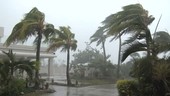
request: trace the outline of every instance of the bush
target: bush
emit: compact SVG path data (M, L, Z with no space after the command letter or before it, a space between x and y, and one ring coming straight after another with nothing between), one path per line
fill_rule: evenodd
M0 96L19 96L20 94L20 93L25 91L25 84L26 84L24 80L22 79L13 79L11 80L10 80L9 84L2 89L2 94L1 92Z
M117 85L119 96L138 96L139 91L138 90L138 82L135 80L119 80L118 82L117 80Z

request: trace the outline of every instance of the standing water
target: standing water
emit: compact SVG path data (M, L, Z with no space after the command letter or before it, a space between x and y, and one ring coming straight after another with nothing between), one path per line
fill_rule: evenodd
M118 93L115 85L111 84L109 85L99 85L84 87L74 87L58 86L57 85L51 86L51 87L57 91L54 93L47 93L40 96L118 96Z

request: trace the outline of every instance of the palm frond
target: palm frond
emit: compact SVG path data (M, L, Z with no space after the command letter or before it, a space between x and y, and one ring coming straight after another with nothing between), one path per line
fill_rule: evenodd
M40 21L44 20L45 16L44 13L40 12L35 6L30 12L25 15L24 19L29 19L30 18L36 20L37 22Z
M131 33L135 33L135 34L139 33L144 30L146 30L147 25L148 25L155 19L151 16L148 16L148 11L147 11L144 9L143 9L142 5L138 4L130 4L132 5L125 6L123 7L123 11L117 12L119 13L112 14L105 19L102 23L105 25L103 26L107 33L107 34L112 35L117 39L119 37L123 34Z
M74 50L74 52L77 48L77 40L72 40L71 45L70 43L71 49L72 50Z
M170 51L170 36L167 32L163 31L159 31L159 32L154 33L154 40L153 38L154 44L154 48L156 52L156 54L158 54L164 52Z
M121 60L122 62L132 53L139 51L146 51L146 49L147 45L145 44L139 43L141 42L136 41L136 42L131 43L125 46L123 46L124 48L122 52L122 56Z
M105 32L104 33L104 28L103 27L99 27L97 31L90 37L90 44L94 42L97 42L96 46L97 44L97 46L101 44L102 42L106 42L105 41L108 36L104 34Z
M136 35L133 35L126 40L122 43L122 46L133 42L138 38L138 34L134 34Z
M56 50L60 48L62 48L61 51L66 51L66 50L71 48L71 50L76 50L77 46L77 40L74 39L75 35L75 34L70 31L70 27L68 26L69 27L61 26L60 25L59 30L56 30L57 38L56 36L52 37L50 37L49 41L50 45L49 46L48 51L52 50Z
M56 50L62 47L65 43L64 41L60 41L50 44L47 50L48 51L52 50Z
M16 61L17 65L15 66L15 70L20 69L26 71L27 74L31 77L33 74L33 70L35 70L35 66L34 68L33 64L34 66L34 62L31 62L27 60L23 61L24 60L17 62Z
M9 52L1 51L8 57L8 61L9 59L12 64L15 60L15 55L12 50L7 51Z
M56 30L57 29L55 29L53 24L46 24L44 29L43 34L46 39L50 38L52 36L56 36L57 35Z

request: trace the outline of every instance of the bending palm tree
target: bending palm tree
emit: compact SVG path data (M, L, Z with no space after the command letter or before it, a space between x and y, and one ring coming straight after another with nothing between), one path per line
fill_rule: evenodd
M107 34L114 36L115 40L124 34L128 34L128 33L132 35L133 39L133 41L137 39L139 37L141 37L142 33L144 33L146 38L147 47L148 51L148 55L150 56L150 49L152 40L149 28L148 27L149 23L150 25L154 19L153 17L148 15L148 11L147 11L144 9L143 9L142 5L138 4L134 4L126 6L123 7L123 11L118 12L109 16L102 22L104 25L105 31L106 29Z
M39 83L39 75L38 77L39 73L40 59L40 51L41 43L43 35L47 38L53 34L54 30L54 26L51 24L45 24L45 17L44 13L40 12L36 7L34 8L30 11L30 12L26 14L23 20L22 20L14 26L14 27L11 34L10 35L7 39L5 43L6 46L8 46L12 43L16 43L21 42L23 43L28 40L28 38L32 36L36 36L37 47L36 52L36 69L37 67L36 71L35 76L37 83L36 81L35 87L37 87L38 89Z
M103 27L105 31L108 35L114 36L114 39L117 39L121 37L122 35L127 34L131 34L132 36L131 42L139 38L140 37L141 39L145 37L146 35L147 49L148 56L150 56L151 52L150 53L152 39L151 36L150 31L148 27L148 26L154 19L153 17L148 15L148 11L147 11L144 9L143 9L142 5L138 4L131 4L133 5L124 6L122 11L116 13L109 16L102 22L104 26ZM145 35L145 36L142 35L143 31ZM117 61L120 62L120 61L121 60ZM119 74L119 69L118 72Z
M69 69L70 53L70 49L72 50L76 50L77 46L77 40L74 39L74 35L75 36L70 30L70 27L60 27L60 30L57 31L58 35L57 39L56 37L52 37L50 40L50 45L48 49L48 51L53 50L57 50L58 48L62 48L61 52L62 51L67 51L67 67L66 71L67 79L67 85L70 86L71 84L71 82L69 74Z
M106 56L105 43L107 37L108 36L104 35L104 31L102 27L98 27L100 28L90 37L91 41L90 43L97 42L97 46L101 44L102 44L103 53L104 57L104 61L106 64L106 59L107 57Z

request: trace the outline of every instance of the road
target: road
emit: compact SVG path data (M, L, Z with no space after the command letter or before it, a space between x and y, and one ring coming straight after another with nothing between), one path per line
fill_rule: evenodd
M55 86L51 86L51 88L56 90L56 92L54 93L50 93L44 94L41 96L118 96L117 90L115 85L98 85L94 86L82 87L71 87L61 86L53 85Z

